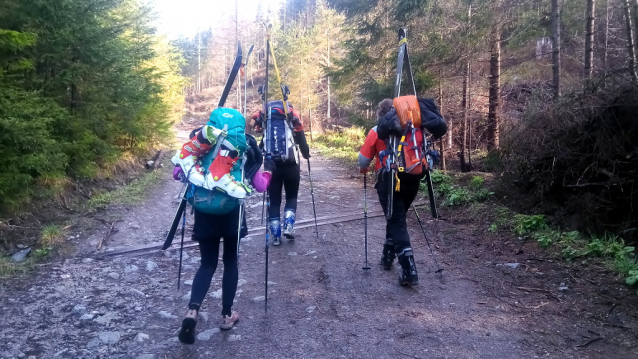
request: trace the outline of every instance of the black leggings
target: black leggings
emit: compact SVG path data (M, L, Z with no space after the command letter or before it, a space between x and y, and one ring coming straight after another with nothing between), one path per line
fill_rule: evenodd
M224 238L223 251L223 259L224 269L222 283L222 315L230 315L237 288L238 278L238 240L237 235L238 209L226 215L212 215L201 212L195 210L195 220L193 228L193 240L199 242L201 258L201 264L193 280L192 290L189 305L201 305L209 289L212 279L217 267L218 262L220 239Z
M400 187L400 192L394 192L393 201L393 210L392 217L386 222L386 239L393 239L395 252L399 252L406 248L411 246L407 227L406 216L409 209L419 190L420 179L418 177L414 178L401 178ZM379 176L379 180L375 186L377 191L382 208L386 211L388 204L388 200L387 196L389 188L388 180L390 176L386 173Z
M269 219L280 219L280 209L282 198L282 187L285 188L285 194L286 202L284 211L289 210L296 212L297 206L297 201L300 179L300 168L298 164L294 163L288 163L276 162L276 168L274 172L268 188L270 199Z

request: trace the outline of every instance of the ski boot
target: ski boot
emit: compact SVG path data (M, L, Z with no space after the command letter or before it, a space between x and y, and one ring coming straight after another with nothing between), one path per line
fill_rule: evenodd
M291 210L286 210L285 213L284 219L283 232L284 236L290 240L294 240L294 225L296 217L295 211Z
M382 251L381 263L384 269L387 270L391 270L393 262L396 256L394 249L394 244L391 238L387 238Z
M231 170L237 161L238 157L238 152L235 150L221 149L211 164L205 177L203 187L210 190L217 188L225 192L232 197L241 199L245 198L250 190L242 183L235 180L233 176L229 175Z
M280 221L277 217L277 219L270 219L269 224L271 234L273 237L273 243L272 241L273 246L277 246L281 245L281 232Z
M418 276L412 250L409 246L400 252L398 256L398 260L401 266L402 270L400 275L399 280L400 285L405 286L413 286L418 284Z
M205 180L202 168L199 163L199 159L211 149L216 141L216 136L213 141L207 140L205 133L207 132L202 130L182 146L171 159L171 162L176 166L180 166L185 175L190 182L197 186L203 186Z
M208 152L216 144L219 137L226 132L210 126L204 126L201 130L196 133L194 137L184 144L180 150L179 149L170 161L176 166L180 166L189 181L195 185L200 187L204 185L205 179L202 168L199 163L199 159Z

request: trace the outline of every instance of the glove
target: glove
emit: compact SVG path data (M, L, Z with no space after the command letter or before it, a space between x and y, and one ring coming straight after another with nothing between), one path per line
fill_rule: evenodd
M364 167L366 168L360 168L360 173L367 174L369 171L369 167Z
M276 168L276 165L272 159L269 156L264 159L264 172L266 172L273 173Z
M173 177L175 180L182 181L184 177L184 173L181 167L182 166L176 166L173 171Z

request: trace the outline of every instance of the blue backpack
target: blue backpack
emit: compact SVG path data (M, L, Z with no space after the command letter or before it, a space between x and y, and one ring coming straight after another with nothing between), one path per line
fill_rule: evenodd
M274 161L289 162L296 162L295 153L295 146L292 132L286 120L283 101L279 100L280 101L271 101L267 103L267 108L265 112L267 114L268 108L270 108L269 128L267 129L268 133L268 142L266 145L265 150L270 153ZM292 110L290 105L288 106L289 112Z
M232 169L230 174L238 181L242 180L242 173L245 162L245 153L248 148L245 131L246 123L245 119L241 113L234 109L226 108L217 108L211 114L209 120L206 125L221 129L225 129L228 134L225 140L231 143L239 153L239 159ZM235 198L218 189L210 190L204 188L191 185L187 197L189 204L195 209L204 213L218 215L229 213L240 205L240 199ZM202 157L202 167L206 173L215 156L222 141L218 141L210 151Z

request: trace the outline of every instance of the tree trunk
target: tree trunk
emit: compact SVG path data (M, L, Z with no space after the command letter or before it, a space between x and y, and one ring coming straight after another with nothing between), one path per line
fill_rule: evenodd
M593 62L594 34L595 12L595 0L587 0L587 12L585 32L586 33L585 40L585 50L584 75L587 80L591 80L593 73Z
M638 0L634 0L633 9L633 16L634 24L633 22L634 30L634 41L635 53L638 53L638 4Z
M331 87L330 78L331 77L327 76L327 116L328 120L331 116ZM327 45L327 61L328 69L331 65L330 60L330 29L326 29Z
M439 96L438 101L439 105L440 113L443 114L443 97L442 76L442 72L443 71L439 70ZM444 150L443 138L442 137L439 141L440 158L441 162L441 169L445 171L446 169L445 153Z
M201 92L201 31L200 33L198 29L198 69L197 74L198 72L197 87L197 92Z
M470 63L468 62L465 69L463 77L463 96L462 100L463 116L463 122L461 130L462 134L462 140L461 147L460 156L461 172L467 172L470 170L466 160L467 140L467 130L469 114L469 98L470 76L470 69L471 71Z
M561 80L560 71L561 67L560 50L560 28L561 24L560 17L559 0L552 0L552 30L553 34L552 38L553 42L552 52L552 56L553 84L553 94L554 100L558 99L561 94Z
M488 125L488 150L490 151L498 149L500 144L499 138L500 126L500 87L501 55L501 35L502 28L500 22L494 25L493 41L491 46L490 63L489 90L489 102Z
M624 16L626 21L627 41L627 47L629 54L629 70L631 75L634 82L638 82L638 76L636 73L636 59L635 55L634 42L633 31L631 21L631 13L629 4L629 0L622 0L624 9Z
M609 32L609 0L606 0L605 5L605 28L604 35L603 56L602 61L603 71L606 77L607 71L608 46Z

